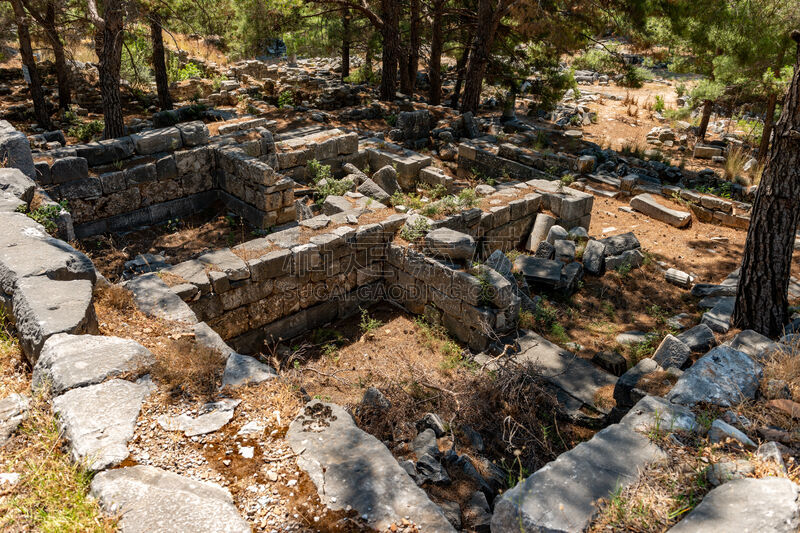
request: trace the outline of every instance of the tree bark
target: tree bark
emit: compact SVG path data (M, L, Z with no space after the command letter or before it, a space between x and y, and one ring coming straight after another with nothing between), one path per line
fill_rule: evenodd
M469 59L470 51L469 47L466 46L461 56L457 61L456 68L457 75L453 93L450 104L450 107L457 109L464 78L466 65Z
M153 52L152 60L155 76L159 105L162 110L168 110L173 108L171 97L169 91L169 83L165 58L165 52L162 31L162 18L160 14L154 11L150 15L150 27Z
M381 30L383 40L382 67L382 75L379 96L382 101L392 101L396 98L397 84L397 74L399 50L400 46L399 39L399 3L395 0L381 0L381 10L383 22Z
M713 109L713 101L709 100L704 101L703 111L699 128L698 133L698 137L702 140L704 140L707 132L708 125Z
M752 214L745 247L732 325L744 329L751 329L774 338L781 334L788 320L788 286L791 270L791 262L796 233L800 219L800 31L795 30L791 36L797 43L795 71L784 104L781 116L774 128L774 138L768 153L767 164L753 204Z
M105 122L104 139L116 138L124 135L124 121L121 107L120 92L120 75L124 22L124 12L121 0L105 0L103 6L103 18L99 17L94 1L90 0L89 5L96 28L95 35L95 49L99 59L98 66L103 113Z
M490 53L502 12L494 7L492 0L481 0L477 18L478 22L465 77L465 84L461 107L462 112L470 111L474 114L477 113L480 100L482 85L490 58Z
M345 9L343 12L342 22L343 30L343 34L341 56L341 76L342 80L350 76L350 36L351 16L349 10Z
M26 13L23 5L20 0L11 0L17 26L19 44L22 61L28 71L30 80L29 87L34 106L34 112L39 126L49 129L51 125L40 77L37 68L31 44L27 13Z
M71 74L66 62L66 54L56 24L56 7L53 1L47 3L46 11L46 15L40 23L45 31L54 53L54 60L59 91L59 108L64 111L68 110L72 102Z
M398 60L399 68L399 90L402 94L409 95L411 94L411 81L409 67L409 50L407 45L401 45L399 51L399 56Z
M420 29L420 0L410 0L410 30L409 39L408 60L409 94L413 95L416 87L417 75L419 64L421 40Z
M777 94L770 94L767 102L765 118L762 136L758 152L758 160L763 163L766 159L773 127L775 110L777 102Z
M429 94L429 101L431 105L439 105L441 102L441 88L442 84L441 67L441 59L444 39L442 34L443 30L442 25L444 0L437 0L433 6L431 33L431 41L430 58L428 64L428 73L430 85Z

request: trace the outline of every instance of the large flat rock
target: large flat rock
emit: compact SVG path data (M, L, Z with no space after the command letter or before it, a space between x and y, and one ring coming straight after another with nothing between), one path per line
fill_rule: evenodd
M661 204L655 197L648 193L638 195L631 199L630 206L634 209L650 217L678 228L682 228L688 226L691 222L691 213L672 209Z
M517 361L522 363L529 362L534 364L541 370L543 377L572 396L587 405L601 411L605 410L595 405L595 395L601 387L614 386L618 378L570 352L554 344L535 333L528 331L518 339L520 353L513 355Z
M702 315L701 324L707 325L710 329L718 333L726 333L730 328L730 324L735 305L735 298L724 298L715 304L713 308Z
M569 532L586 530L597 510L596 501L601 498L607 498L617 489L628 485L637 479L641 469L650 463L664 457L664 453L645 436L625 425L615 424L600 431L591 439L562 454L513 488L507 491L496 501L491 527L493 533L518 532Z
M35 182L20 170L16 168L0 168L0 191L8 192L15 197L21 200L27 204L32 200L35 188Z
M91 494L97 499L105 512L119 517L118 528L123 533L249 533L251 529L238 513L229 491L216 484L194 480L155 467L139 465L102 472L95 476L91 484Z
M688 515L669 531L673 533L719 533L723 532L754 533L768 532L773 533L796 533L800 528L800 508L798 502L800 487L786 478L767 477L760 479L748 478L729 481L712 490Z
M233 352L227 359L223 375L222 388L226 387L230 387L234 388L250 384L257 384L277 377L275 370L270 366L260 362L256 359L250 356L240 354Z
M725 407L733 406L746 399L753 398L758 390L760 380L763 374L762 368L745 353L726 346L718 346L710 351L686 370L666 397L672 402L690 406L702 402Z
M294 452L299 454L297 462L309 475L315 484L322 502L333 510L340 510L349 506L357 511L374 529L383 530L407 517L425 532L455 532L438 506L432 503L382 443L357 427L350 415L340 406L315 400L307 404L301 413L291 424L286 437Z
M88 280L56 281L43 276L26 277L20 281L13 295L13 311L20 345L25 355L32 364L36 363L44 343L51 336L60 333L69 333L76 334L97 332L97 322L93 302L93 289L92 282Z
M140 276L125 283L124 287L132 292L135 305L145 314L152 317L189 324L196 324L198 320L195 314L187 304L176 294L155 274L151 273Z
M52 404L54 413L58 416L60 426L70 444L71 454L74 461L85 463L88 469L98 471L118 464L128 457L127 443L134 434L135 425L142 403L150 390L150 386L147 382L135 383L119 379L115 379L99 384L71 390L53 400Z
M99 383L109 378L152 364L155 360L151 352L133 340L114 337L86 335L57 334L49 338L45 343L33 372L33 387L38 387L46 382L51 384L53 394L58 395L71 389Z
M515 271L520 272L526 279L529 283L554 288L560 283L563 264L559 261L539 258L525 255L521 255L515 259L514 264Z

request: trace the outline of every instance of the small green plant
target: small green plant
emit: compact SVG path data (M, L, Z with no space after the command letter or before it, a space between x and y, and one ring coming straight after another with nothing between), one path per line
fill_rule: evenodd
M663 113L665 109L665 102L663 96L659 95L655 95L655 103L653 106L653 110L659 113Z
M380 321L370 316L367 310L362 308L361 311L361 319L359 325L361 330L363 334L370 334L379 328L384 324Z
M25 213L31 218L42 225L49 234L54 235L58 232L58 227L56 222L62 210L67 210L68 205L67 200L63 200L61 203L55 204L44 205L28 212L27 206L22 206L18 211Z
M99 138L102 134L105 126L103 121L99 120L94 120L87 123L80 124L73 127L68 130L68 135L78 138L82 142L88 142Z
M393 113L385 117L385 120L387 124L391 127L395 127L397 123L397 119L398 119L397 115Z
M574 183L575 179L576 179L574 174L568 173L561 177L558 184L558 192L563 192L564 188L569 186Z
M415 242L426 234L430 228L428 221L423 217L417 217L413 223L404 225L400 231L400 237L409 242Z
M316 159L311 159L307 164L307 171L312 182L315 183L323 179L328 179L332 177L331 166L322 164Z
M283 108L294 107L295 103L294 102L294 93L290 90L287 89L280 93L278 99L278 107Z
M688 120L691 116L692 109L688 107L682 107L677 109L666 109L664 112L664 116L668 119L674 121L684 121Z
M565 328L561 324L557 323L553 323L550 329L550 334L553 340L557 343L562 345L570 342L569 336L567 334Z
M688 90L685 84L681 82L676 85L675 90L676 94L678 98L681 98L688 93Z

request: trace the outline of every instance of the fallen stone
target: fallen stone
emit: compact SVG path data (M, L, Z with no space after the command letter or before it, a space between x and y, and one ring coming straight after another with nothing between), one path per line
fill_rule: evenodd
M668 334L664 339L656 350L652 357L661 367L665 368L673 367L682 368L691 355L691 351L687 345L673 335Z
M649 395L639 400L620 421L619 425L625 425L643 434L649 434L653 431L666 434L677 431L696 432L700 430L694 414L689 408L671 403L663 398Z
M605 246L602 242L595 240L589 240L585 246L582 258L584 269L587 273L598 276L603 274L605 267Z
M222 272L231 281L238 281L246 279L250 277L250 272L246 263L229 248L225 248L205 253L199 256L197 260L212 270Z
M29 141L25 134L17 130L8 122L4 120L0 120L0 161L5 161L6 166L20 169L25 175L34 180L36 175Z
M732 480L737 479L743 479L753 473L755 469L749 461L741 459L740 460L716 463L710 466L706 473L706 477L711 485L715 487Z
M780 350L780 345L767 337L752 330L743 330L732 339L729 344L732 348L744 352L757 361L762 361L774 352Z
M58 395L75 388L99 383L109 378L154 364L155 359L151 352L133 340L106 336L82 335L72 335L63 333L51 336L44 344L42 351L33 371L32 385L35 389L46 383L50 383L52 394Z
M605 248L605 256L615 256L629 250L640 248L640 243L632 231L622 234L608 237L599 241Z
M396 192L401 191L398 183L396 170L391 165L386 165L374 173L371 179L384 191L391 196Z
M434 430L430 428L426 428L418 433L411 443L411 448L417 458L427 455L434 457L438 457L440 453L437 443L437 439Z
M307 219L301 220L299 223L301 226L306 227L312 230L317 230L322 229L329 225L331 221L330 217L326 215L318 215Z
M488 502L484 493L480 491L475 491L465 505L464 513L464 521L470 531L474 531L477 533L489 533L492 516Z
M555 241L554 246L554 251L555 259L564 263L570 263L575 260L576 250L576 246L574 241L560 239Z
M24 395L14 393L0 400L0 449L3 446L24 419L29 408L30 398Z
M32 201L36 185L34 181L17 168L0 168L0 191L6 192L28 204Z
M558 286L561 280L562 263L558 261L544 259L523 255L515 258L514 265L515 271L521 273L529 283L543 285L547 287L554 288Z
M476 248L475 239L470 235L446 228L438 228L427 233L424 238L426 247L433 253L440 256L456 260L471 260L475 254Z
M545 241L550 230L556 224L556 219L553 217L544 213L538 213L535 219L534 225L528 238L526 244L526 249L531 252L535 252L537 249L540 242Z
M176 294L154 273L150 273L138 277L124 283L124 287L132 292L135 305L146 315L167 320L193 324L198 322L197 317L188 305Z
M609 351L596 352L592 358L591 362L614 375L620 376L627 370L627 360L622 355L617 352Z
M558 225L553 225L549 230L547 234L546 241L551 244L555 246L556 240L564 240L568 239L568 234L567 230L562 227Z
M625 332L619 334L615 337L615 341L620 344L626 345L643 343L649 341L651 334L644 332L636 330L633 330Z
M638 478L640 470L649 464L664 457L663 452L645 436L621 424L615 424L600 431L591 439L562 454L557 458L502 495L496 502L491 524L492 531L505 532L583 531L587 529L597 510L596 501L601 498L608 498L614 491L627 486Z
M658 202L655 197L648 193L638 195L631 199L630 206L634 209L650 217L678 228L682 228L688 226L691 222L691 213L676 210L665 206Z
M325 199L322 205L322 210L324 214L328 216L349 211L353 209L353 205L343 196L329 195Z
M644 392L636 388L641 378L650 373L663 370L652 358L644 358L638 362L635 366L626 371L618 380L615 385L613 394L617 407L623 409L633 405L646 395Z
M407 517L422 531L449 532L455 531L439 507L432 503L380 441L358 428L348 413L337 405L315 401L307 404L301 413L291 424L286 438L295 453L299 454L297 458L298 465L307 472L316 486L321 502L333 510L352 508L374 529L383 530Z
M440 417L434 413L426 413L416 424L417 431L423 431L426 429L431 429L437 438L444 436L446 432L444 424Z
M767 405L784 413L795 419L800 419L800 404L789 399L775 399L767 402Z
M546 241L539 242L539 244L533 256L540 259L546 259L550 260L554 259L555 254L556 250L554 245Z
M97 499L105 512L118 518L118 526L121 533L185 532L249 533L251 529L248 523L240 517L229 491L216 484L195 480L151 466L139 465L102 472L95 476L90 487L91 494Z
M783 450L781 449L783 446L773 441L769 442L766 442L760 445L755 454L764 460L773 462L781 468L785 473L786 467L783 457Z
M729 481L712 490L686 517L670 530L671 533L714 533L730 531L753 532L795 533L800 527L800 509L797 504L800 487L786 478L769 477L760 479L748 478Z
M429 482L435 485L449 485L451 480L447 472L438 460L427 454L423 454L416 463L417 479L417 484L422 485Z
M222 388L227 387L235 388L250 384L257 384L277 377L277 374L271 366L264 364L252 357L233 352L227 359L223 375Z
M743 400L754 397L763 373L762 368L744 353L725 346L719 346L710 351L691 366L681 377L666 397L673 402L691 406L701 402L727 407L738 404Z
M735 303L734 299L726 299L721 300L710 310L703 314L701 320L701 324L705 324L712 330L718 333L726 333L730 328L730 322L734 309Z
M133 435L136 421L140 411L141 405L150 390L149 383L135 383L118 379L114 379L100 384L74 389L53 399L52 406L65 437L69 442L72 457L74 461L85 464L89 470L100 471L120 463L129 456L127 443Z
M183 414L175 416L165 415L159 416L157 420L160 426L167 431L181 431L188 437L196 436L214 432L220 429L233 418L235 408L242 400L223 399L219 401L206 404L200 409L201 413L198 417L193 417L187 414Z
M638 268L644 263L644 256L639 249L633 249L625 251L618 255L607 255L605 259L605 268L608 270L618 270L626 268Z
M688 346L693 353L699 353L707 351L716 346L717 342L713 332L706 324L700 324L676 336L681 341Z
M756 444L741 431L720 419L715 419L707 435L712 443L723 443L728 439L732 439L742 444L745 448L753 450L756 449Z
M366 179L362 184L358 186L357 191L362 194L376 201L384 203L390 200L391 196L376 183L371 179Z

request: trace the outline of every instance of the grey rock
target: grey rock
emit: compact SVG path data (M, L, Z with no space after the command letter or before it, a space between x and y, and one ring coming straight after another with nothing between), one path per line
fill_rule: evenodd
M77 180L88 178L88 163L86 159L81 157L65 157L54 160L50 170L51 179L54 184L61 184Z
M200 409L201 413L197 417L193 417L188 414L181 414L176 416L166 415L159 416L157 420L160 426L167 431L179 431L184 432L185 436L190 437L214 432L220 429L233 418L235 408L242 400L225 399L206 404Z
M31 179L35 179L36 175L29 142L25 134L17 130L8 122L4 120L0 120L0 161L6 161L7 166L19 169L24 174Z
M470 235L446 228L438 228L427 233L424 239L426 247L433 253L440 256L456 260L470 260L474 256L476 249L475 239Z
M615 385L613 396L616 402L617 407L623 408L632 406L644 396L643 392L639 391L636 387L641 378L650 373L663 370L652 358L644 358L638 362L635 366L625 372L619 379Z
M226 344L219 334L210 327L204 322L199 322L193 326L193 330L196 344L201 347L211 350L220 355L227 360L233 352L232 348Z
M24 419L29 408L30 398L24 395L14 393L0 400L0 450Z
M762 391L765 398L770 400L775 399L791 399L792 397L791 391L786 381L777 379L769 379L762 387Z
M411 448L418 458L424 455L429 455L433 457L438 457L440 454L436 439L436 435L433 429L427 428L418 433L418 434L411 443Z
M586 244L582 258L584 269L587 273L598 276L603 274L605 267L605 246L602 242L595 240L590 240Z
M177 127L169 127L160 129L152 130L139 134L135 134L131 135L131 139L134 145L136 152L143 155L147 155L160 152L171 152L180 148L183 144L181 132Z
M526 243L526 249L531 252L535 252L537 249L540 242L545 241L551 228L555 225L556 219L553 217L544 213L539 213L536 217L533 227Z
M427 110L416 110L414 111L406 111L400 112L397 116L397 128L402 131L402 138L409 141L414 141L420 139L426 139L430 136L431 122L431 113Z
M322 210L325 215L332 215L349 211L353 209L353 205L344 197L340 196L331 195L326 197L322 205Z
M371 179L367 179L362 184L358 186L357 191L362 194L379 202L388 202L391 196Z
M319 215L300 221L299 224L312 230L317 230L322 229L329 225L331 221L330 216L324 215Z
M17 168L0 168L0 191L6 192L28 204L32 201L36 185L33 179L29 177Z
M677 335L678 339L688 346L693 353L700 353L709 350L717 344L713 331L705 324L700 324L695 326L687 331Z
M756 444L742 432L729 424L720 419L715 419L708 433L708 437L712 443L718 443L723 442L729 438L737 441L742 444L745 448L753 450L756 449Z
M148 383L134 383L118 379L114 379L100 384L70 390L52 401L53 411L58 417L58 422L70 444L72 458L77 462L85 463L89 470L100 471L120 463L128 457L127 442L133 437L136 420L140 411L141 405L150 390Z
M112 163L126 159L133 155L134 151L134 145L130 136L120 138L103 140L83 145L76 146L76 155L87 159L89 166L97 166Z
M614 236L608 237L599 241L605 246L605 252L606 256L613 256L621 254L626 251L640 248L640 243L632 231L627 233Z
M198 323L197 317L188 305L176 294L154 273L150 273L138 277L124 283L124 287L132 292L135 305L145 314L152 317L191 324Z
M99 383L109 378L154 364L155 360L151 352L133 340L107 336L81 335L73 335L62 333L51 336L44 344L42 351L33 371L33 387L37 388L46 383L51 384L53 394L57 395L75 388Z
M554 242L554 249L555 259L565 263L571 263L575 258L576 250L575 241L559 239Z
M235 388L250 384L256 384L276 378L277 374L271 366L262 363L250 356L239 354L234 352L230 354L226 362L225 369L223 374L222 387L230 387Z
M701 320L701 324L705 324L712 330L719 333L726 333L730 328L730 322L734 309L735 301L731 298L722 300L710 310L703 314Z
M608 270L618 270L624 268L637 268L641 266L644 260L644 256L639 249L633 249L625 251L618 255L608 255L605 259L605 268Z
M195 480L151 466L139 465L102 472L95 476L91 484L91 492L106 513L119 517L118 527L122 533L181 532L212 533L249 533L251 529L248 523L240 517L229 491L216 484Z
M4 191L0 191L0 213L13 213L24 207L27 207L27 203L8 192Z
M541 259L546 259L551 260L555 258L556 249L554 245L546 241L539 242L539 244L535 252L534 257Z
M474 531L477 533L489 533L492 517L486 495L480 491L475 491L465 505L464 513L464 521L467 525L470 531Z
M631 199L630 206L634 209L652 218L673 226L679 228L683 228L687 226L691 223L692 217L691 213L669 208L663 205L652 195L648 193L638 195Z
M481 434L474 430L471 426L465 425L461 429L469 444L474 450L480 453L484 451L484 442Z
M670 433L675 431L698 432L702 429L697 422L694 414L689 408L671 403L664 398L647 395L637 402L620 421L619 425L625 425L643 434L649 434L653 431L664 433Z
M620 344L626 345L643 343L648 341L651 334L644 332L636 330L630 330L617 335L615 338L615 341Z
M427 454L423 454L418 460L416 464L417 476L417 483L421 485L429 482L435 485L449 485L451 480L447 472L438 460Z
M406 516L423 531L454 532L453 528L438 506L432 503L381 442L358 428L345 410L334 404L311 401L291 424L286 438L295 453L299 454L297 460L299 466L308 473L317 488L321 502L333 510L352 508L374 529L382 530Z
M186 147L192 147L202 145L208 143L209 131L206 125L201 121L193 121L177 124L176 126L180 133L182 144Z
M602 351L596 353L591 360L594 364L617 376L621 376L627 369L627 361L620 353L613 351Z
M731 348L741 351L745 353L757 361L761 361L765 359L774 352L780 349L780 345L767 337L752 330L743 330L734 337L730 342Z
M496 192L496 188L490 185L484 184L480 184L475 187L475 191L478 196L488 196Z
M668 334L664 339L656 350L652 357L660 366L664 368L675 367L680 368L684 365L691 355L691 350L687 345L673 335Z
M783 456L783 452L780 445L773 441L763 443L759 446L755 454L766 461L772 461L782 469L785 473L786 468Z
M389 409L391 407L391 403L383 394L380 390L374 387L368 387L363 396L360 405L362 409L375 410L381 411Z
M561 226L557 225L553 225L548 231L546 239L548 243L555 245L557 240L568 240L568 231Z
M768 477L760 479L747 478L730 481L714 489L682 520L669 531L673 533L716 533L726 531L734 531L744 533L758 533L767 531L777 533L795 533L800 527L800 509L797 504L800 488L788 479Z
M588 527L597 510L595 504L599 498L607 498L616 490L633 482L638 478L640 470L649 464L664 457L664 453L645 436L623 425L615 424L600 431L591 439L562 454L557 458L502 495L496 502L491 524L492 531L501 532L583 531Z
M576 227L570 229L568 233L570 239L577 242L588 241L589 235L586 229L577 225Z
M439 504L445 516L454 528L460 530L462 525L461 516L461 509L458 502L447 500L442 500Z
M715 487L732 480L737 479L742 479L748 476L754 472L754 466L748 460L735 460L737 461L722 462L716 463L710 466L706 472L706 476L710 484Z
M416 427L417 431L423 431L426 429L431 429L437 438L444 436L446 432L444 424L440 417L434 413L426 413L421 420L416 423Z
M374 173L371 179L384 191L390 195L390 196L399 191L400 189L397 178L397 172L392 166L386 165Z
M231 281L239 281L250 277L250 272L245 262L228 248L217 250L200 255L197 260L214 270L224 273L227 278Z
M742 400L754 397L763 372L761 367L744 353L725 346L720 346L711 350L686 371L668 394L667 398L673 402L691 406L700 402L727 407L738 404Z
M543 285L547 287L554 288L558 286L561 280L562 263L558 261L543 259L522 255L515 259L514 264L515 270L519 272L526 278L529 283Z

